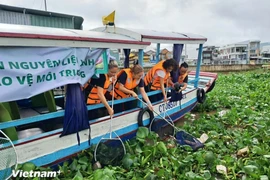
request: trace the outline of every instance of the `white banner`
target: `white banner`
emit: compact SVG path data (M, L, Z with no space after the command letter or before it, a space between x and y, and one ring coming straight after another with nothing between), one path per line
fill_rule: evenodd
M76 83L85 84L89 78L93 76L95 72L95 67L97 63L100 63L100 58L105 49L97 49L92 51L88 48L45 48L35 47L31 48L25 47L0 47L0 102L5 102L28 98L46 91L68 84Z

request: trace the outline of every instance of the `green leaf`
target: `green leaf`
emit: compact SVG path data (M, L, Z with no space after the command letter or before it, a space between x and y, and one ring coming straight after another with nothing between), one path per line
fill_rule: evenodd
M93 180L98 180L102 179L103 173L103 169L99 169L94 171Z
M81 168L82 171L86 171L87 167L89 166L87 165L82 165Z
M139 144L137 144L135 151L138 153L142 153L143 152Z
M155 175L151 173L152 174L149 174L146 178L146 180L155 180L156 176L157 175Z
M204 178L198 175L191 171L189 173L188 171L185 175L190 179L193 179L196 180L194 179L199 180L204 180Z
M211 179L211 174L209 170L205 170L207 171L204 171L204 175L203 176L206 180Z
M76 171L77 169L77 160L75 158L72 163L71 163L69 167L70 167L71 171Z
M83 177L80 171L78 170L76 174L73 178L72 180L83 180Z
M164 174L165 170L164 169L160 169L157 174L158 177L164 177Z
M260 180L269 180L268 176L266 175L261 175L260 178Z
M158 150L163 154L167 154L167 149L166 145L162 142L159 142L157 146Z
M246 174L250 174L248 175L254 174L258 171L258 167L253 165L246 165L248 166L244 166L244 170Z
M151 154L149 154L146 158L145 157L141 163L141 165L142 165L146 164L149 160L151 156Z
M82 156L84 157L80 157L78 161L79 164L84 165L88 165L89 161L88 162L88 157L86 156Z
M149 131L148 128L144 127L139 127L136 134L136 139L140 141L143 141L144 143L145 138L149 135Z
M252 153L260 155L264 154L263 153L263 152L261 148L257 146L254 146L252 149Z
M188 155L183 161L185 163L189 163L193 161L193 156L192 155Z
M114 173L114 171L108 168L105 168L103 174L108 176L112 177Z
M133 161L133 160L129 158L126 158L122 160L123 164L123 167L127 169L130 169L131 165L132 167Z

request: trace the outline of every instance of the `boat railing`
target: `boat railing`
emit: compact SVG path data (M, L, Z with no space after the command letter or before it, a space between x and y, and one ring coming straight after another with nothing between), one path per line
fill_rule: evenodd
M65 110L59 110L56 112L52 112L35 116L25 118L17 119L7 122L0 123L0 129L4 129L8 128L13 127L24 125L31 123L35 123L38 122L51 120L56 118L63 117L65 112L63 111ZM130 98L119 99L121 100L115 100L114 102L115 106L117 104L121 104L127 102L137 100L132 97L128 97ZM87 111L92 110L104 107L104 106L101 102L100 104L92 105L87 105ZM147 94L148 96L152 96L156 94L161 93L161 90L157 90L159 91L148 92ZM139 108L143 107L143 106L140 101L138 101L137 106ZM90 124L92 121L95 121L95 119L91 120L89 120ZM142 98L141 94L137 96L140 98ZM111 103L113 102L109 101L109 105L111 105ZM159 102L154 102L157 103Z
M35 116L19 119L13 120L8 122L0 123L0 129L5 129L10 127L14 127L31 123L46 121L61 117L64 117L64 110L60 110L56 112L52 112ZM24 138L13 141L14 144L21 144L28 141L31 141L43 138L49 136L59 134L62 132L62 128L58 128L47 132L44 132L40 134L33 135L29 137ZM122 115L120 114L125 113L129 111L133 111L139 109L143 107L143 105L141 101L137 101L137 107L123 112L116 113L115 116ZM132 97L128 97L130 98L126 98L114 101L114 104L119 104L136 100ZM100 104L94 105L88 105L87 108L88 110L92 110L100 108L105 106L101 102ZM109 115L108 117L101 117L96 119L90 120L89 121L90 125L97 122L97 121L106 119L107 118L109 119ZM150 96L157 94L162 92L161 91L161 90L156 90L158 91L148 92L147 95ZM138 98L142 98L143 97L139 94L138 93ZM161 102L162 100L154 103L152 104L156 104ZM111 105L112 101L108 101L109 105Z

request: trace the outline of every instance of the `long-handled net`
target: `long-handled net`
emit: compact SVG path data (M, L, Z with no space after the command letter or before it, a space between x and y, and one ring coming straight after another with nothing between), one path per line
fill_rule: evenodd
M177 143L181 145L188 145L194 150L196 150L203 147L204 145L196 138L182 129L179 128L175 126L172 120L168 114L166 114L167 115L165 119L165 113L164 112L164 116L161 116L160 113L156 112L153 108L153 112L160 118L156 118L156 116L151 122L149 128L150 131L152 131L156 132L159 136L160 138L164 138L166 136L171 136L171 134L167 133L166 135L166 131L163 130L165 127L169 125L169 127L173 128L173 136ZM148 107L148 103L147 105L145 102L138 98L144 105Z
M166 110L167 108L165 107L166 105L166 103L164 103L164 106L165 109L162 116L161 113L156 112L153 108L153 112L158 116L156 117L155 117L149 122L151 122L149 126L149 130L152 131L156 132L162 140L165 137L170 136L174 136L176 131L175 130L176 128L173 121L169 115L168 114ZM148 107L148 104L147 104L142 100L138 98L144 105Z
M107 133L103 136L95 147L94 156L96 163L99 162L102 166L111 165L116 166L114 165L119 165L119 164L123 158L126 153L125 145L124 144L120 137L117 134L117 133L112 130L112 126L113 116L111 116L110 123L109 132ZM114 102L114 84L112 90L113 91L112 100L112 108L113 110Z
M154 111L157 116L158 114L158 117L154 117L151 122L149 127L150 131L153 131L157 133L162 140L165 136L173 135L174 137L175 133L174 123L170 116L167 112L168 107L168 103L166 102L165 101L162 107L164 108L162 113L158 113L155 111ZM168 79L166 83L167 85L165 91L166 97L167 99L168 89ZM168 123L172 126L167 126L168 124Z
M16 150L12 142L8 136L1 130L0 131L0 179L2 180L6 180L10 178L12 176L13 170L16 170L17 166L17 155Z

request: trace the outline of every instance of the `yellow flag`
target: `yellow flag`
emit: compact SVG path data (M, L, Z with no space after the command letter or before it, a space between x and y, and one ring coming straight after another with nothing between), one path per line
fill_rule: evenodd
M112 13L107 16L103 16L102 19L103 25L107 25L110 24L114 25L115 13L115 11L112 12Z

